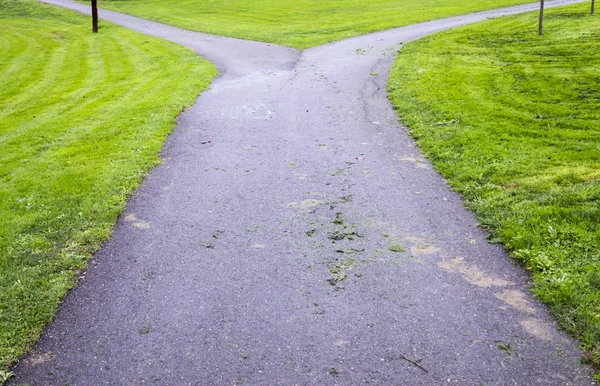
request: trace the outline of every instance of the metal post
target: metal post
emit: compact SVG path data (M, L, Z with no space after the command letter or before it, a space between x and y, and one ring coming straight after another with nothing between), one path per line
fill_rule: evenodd
M544 8L544 0L540 0L540 5L539 24L539 31L538 29L539 35L543 35L543 26Z
M92 0L91 5L92 3L92 25L93 33L97 33L98 31L98 17L97 0Z

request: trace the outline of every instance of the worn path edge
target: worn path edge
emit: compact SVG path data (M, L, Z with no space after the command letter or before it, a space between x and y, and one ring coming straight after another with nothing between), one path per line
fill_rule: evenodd
M577 343L560 331L546 309L529 295L527 274L513 263L501 247L488 244L475 219L422 155L401 125L386 98L387 72L402 44L434 32L498 16L537 9L535 4L439 20L361 36L300 51L280 46L195 33L101 9L103 19L189 47L218 66L222 74L181 118L163 151L163 164L155 168L129 203L110 240L91 261L86 277L67 297L56 318L32 352L16 365L14 384L49 385L156 384L442 384L593 384L588 368L580 365ZM43 0L86 13L88 7L65 0ZM574 3L560 0L548 6Z

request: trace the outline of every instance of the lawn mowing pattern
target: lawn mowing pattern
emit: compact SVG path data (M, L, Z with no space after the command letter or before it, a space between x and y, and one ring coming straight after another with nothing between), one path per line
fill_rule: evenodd
M99 6L190 30L257 41L270 42L302 49L358 35L445 17L522 4L530 3L530 0L431 0L426 2L420 1L386 0L343 0L333 1L311 0L221 0L217 1L181 0L176 2L156 0L104 0Z
M0 196L0 370L16 360L38 337L43 327L51 320L63 296L73 285L91 255L108 236L127 199L150 168L159 163L159 151L166 137L176 124L175 118L211 81L216 72L214 67L185 48L103 22L100 34L92 35L89 19L76 13L26 0L0 0Z
M508 17L438 34L408 45L400 52L389 81L390 99L422 150L477 214L480 222L491 231L490 242L503 242L515 258L532 271L534 293L551 308L562 326L581 340L590 360L600 369L600 42L600 18L589 16L589 3L547 11L545 36L536 36L536 13Z

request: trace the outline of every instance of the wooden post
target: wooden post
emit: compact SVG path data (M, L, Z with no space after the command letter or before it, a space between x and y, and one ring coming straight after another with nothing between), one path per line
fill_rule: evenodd
M543 26L544 8L544 0L540 0L540 6L539 23L539 27L538 32L540 36L543 35Z
M91 5L92 3L92 25L93 33L97 33L98 31L98 17L97 0L92 0Z
M591 7L591 15L593 16L595 13L595 0L592 0Z

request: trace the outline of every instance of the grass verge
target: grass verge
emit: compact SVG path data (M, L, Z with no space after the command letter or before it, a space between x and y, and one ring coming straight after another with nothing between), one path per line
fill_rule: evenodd
M77 271L85 269L87 260L108 236L128 197L132 193L148 170L159 163L159 149L176 122L175 118L184 107L191 105L198 94L207 87L216 73L215 67L187 49L103 22L100 34L92 35L88 17L28 0L0 0L0 199L0 376L6 377L6 369L37 340L43 327L51 321L62 298L77 280Z
M534 294L549 306L564 329L580 339L588 362L600 369L600 18L589 16L589 3L547 11L545 36L536 35L536 13L502 18L434 35L406 46L400 53L389 79L389 94L402 122L406 124L422 150L476 213L481 223L491 230L490 242L502 242L515 258L532 271Z
M179 0L175 3L161 0L103 0L101 7L172 25L190 30L244 39L276 43L302 49L358 35L435 19L531 2L531 0L431 0L425 1L409 0L340 0L334 1L312 0L209 0Z

